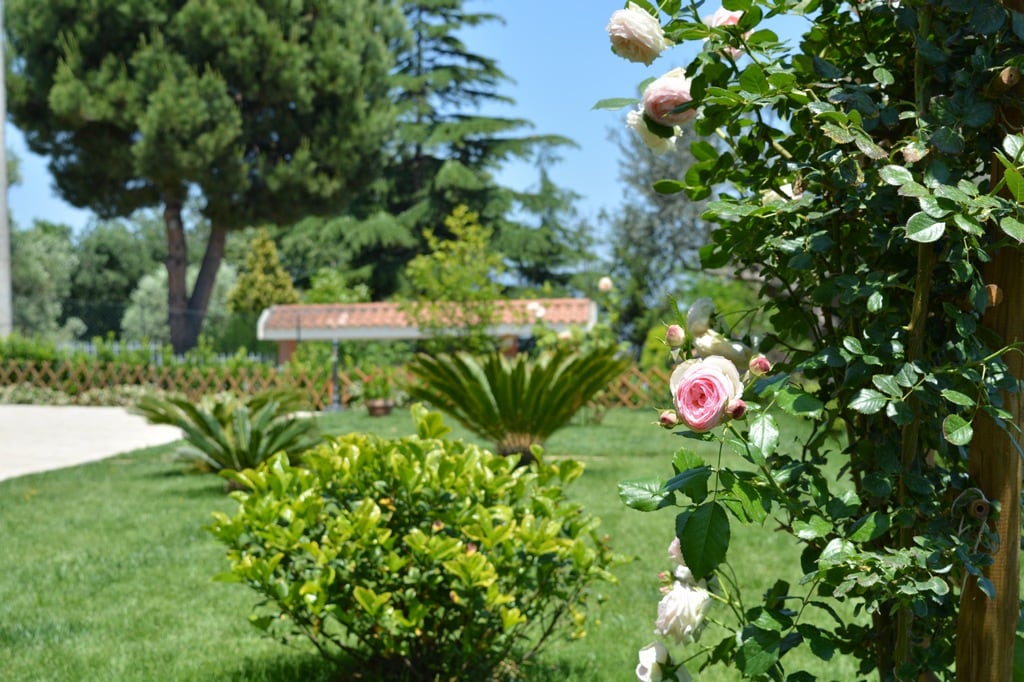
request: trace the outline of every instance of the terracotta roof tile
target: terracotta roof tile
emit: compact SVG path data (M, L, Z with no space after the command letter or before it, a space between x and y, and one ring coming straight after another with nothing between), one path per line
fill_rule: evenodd
M422 334L396 303L390 302L343 304L303 304L277 305L263 311L258 322L258 334L261 339L277 340L326 339L382 339L419 338ZM533 324L542 319L549 326L558 329L575 325L588 328L596 321L596 305L588 299L570 298L522 299L498 301L499 319L494 334L525 334Z

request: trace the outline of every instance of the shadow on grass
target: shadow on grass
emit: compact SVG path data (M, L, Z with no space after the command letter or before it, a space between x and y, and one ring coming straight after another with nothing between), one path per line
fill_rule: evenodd
M305 654L294 651L287 651L278 656L245 660L240 667L223 678L235 682L363 682L386 680L390 682L421 682L427 678L406 673L392 666L365 666L354 662L347 665L339 665L326 661L314 654ZM521 666L510 666L514 672L503 675L499 674L492 679L508 682L527 680L531 682L564 682L568 680L594 679L593 670L586 665L562 659L552 661L534 662ZM430 680L447 678L431 676Z
M229 672L227 676L220 678L234 682L339 682L349 678L335 666L314 654L302 654L295 652L284 652L280 655L256 659L246 659L238 669Z

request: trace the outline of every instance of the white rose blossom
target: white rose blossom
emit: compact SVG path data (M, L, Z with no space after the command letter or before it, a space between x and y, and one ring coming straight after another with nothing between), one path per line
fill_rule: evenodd
M657 135L649 130L644 120L642 107L631 111L627 114L626 121L627 127L633 130L640 135L641 139L647 147L657 154L663 154L672 151L676 148L677 134L667 138Z
M658 20L634 2L629 2L627 8L618 10L613 13L606 28L612 43L612 49L614 53L630 61L642 63L649 66L672 42L665 37L663 28Z
M636 675L639 682L660 682L665 679L665 672L670 669L670 658L666 647L661 642L654 642L639 650L638 654L639 662L636 669ZM673 679L677 682L692 682L692 677L683 665L678 665L675 669Z
M704 581L688 585L675 580L658 605L658 616L656 621L655 634L666 637L672 637L677 644L692 643L699 637L705 616L712 602L712 596L705 586Z
M747 369L752 352L750 348L741 342L728 339L715 330L709 329L694 339L693 350L698 357L705 358L713 356L720 356L729 360L738 368Z

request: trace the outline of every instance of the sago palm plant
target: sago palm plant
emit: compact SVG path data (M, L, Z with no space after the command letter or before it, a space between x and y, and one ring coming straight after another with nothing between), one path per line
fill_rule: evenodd
M175 426L181 429L187 445L181 451L182 455L215 472L226 469L239 470L254 467L281 450L294 457L319 442L319 432L315 421L291 416L302 406L299 397L291 391L270 390L242 398L228 393L205 396L196 404L186 398L145 396L132 411L145 417L150 423Z
M542 445L549 436L566 425L577 411L626 369L629 360L617 357L615 348L599 348L585 353L562 349L546 353L536 358L520 355L510 359L499 353L476 357L466 353L415 356L409 367L416 380L407 388L410 397L430 404L453 417L476 434L495 441L498 454L521 454L525 462L531 459L530 446Z

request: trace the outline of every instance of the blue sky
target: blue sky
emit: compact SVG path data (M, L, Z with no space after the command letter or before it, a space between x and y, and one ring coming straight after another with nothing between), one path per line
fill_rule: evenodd
M582 196L577 206L581 217L595 223L601 209L613 209L622 202L622 186L618 179L618 147L609 138L610 130L622 127L625 112L593 111L593 104L603 98L635 96L639 82L688 62L697 46L671 49L649 67L624 61L611 53L605 27L612 12L624 5L616 0L468 0L466 9L503 15L504 25L495 22L472 30L463 37L470 50L494 58L513 82L501 90L517 102L514 106L495 108L484 113L532 120L535 134L559 134L577 141L579 148L562 148L562 161L550 170L555 182ZM21 159L22 184L11 188L8 201L14 221L26 227L36 218L69 224L76 230L86 225L92 213L72 208L54 195L45 159L29 154L18 131L7 124L7 144ZM520 190L537 183L537 170L523 163L509 166L499 178L505 184ZM718 5L711 0L708 13Z

